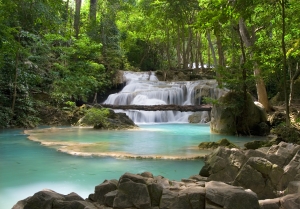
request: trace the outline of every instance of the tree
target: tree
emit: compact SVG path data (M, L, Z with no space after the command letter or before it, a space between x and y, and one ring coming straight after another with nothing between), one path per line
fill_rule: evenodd
M81 0L75 0L75 8L74 23L75 37L78 38L80 30L80 20L81 4Z

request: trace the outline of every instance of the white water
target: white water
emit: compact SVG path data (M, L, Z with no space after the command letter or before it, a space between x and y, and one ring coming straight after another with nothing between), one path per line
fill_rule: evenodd
M218 99L224 94L224 90L217 88L217 84L216 80L183 81L177 82L167 82L159 81L153 72L127 72L125 71L123 75L124 82L126 80L126 85L121 92L115 94L111 94L103 104L122 105L165 105L169 104L182 105L200 105L202 97L209 97L213 99ZM188 118L193 112L163 111L146 111L132 110L126 111L118 110L115 112L124 112L136 123L152 123L177 122L184 123L188 122ZM206 111L201 112L203 120L209 118L209 113Z

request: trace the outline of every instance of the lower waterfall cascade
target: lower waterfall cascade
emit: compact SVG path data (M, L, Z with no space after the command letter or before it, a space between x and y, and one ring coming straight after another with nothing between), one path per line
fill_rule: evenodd
M218 85L216 80L181 81L173 82L159 81L155 75L155 72L137 72L123 71L123 79L126 84L124 88L119 93L111 94L102 104L121 105L172 105L170 104L179 105L202 105L204 96L214 99L218 99L227 91L217 87ZM124 112L136 123L188 123L188 118L193 112L165 111L151 111L129 110L125 111L121 110L114 110L117 112ZM202 123L210 121L209 111L196 112L201 115L201 121Z

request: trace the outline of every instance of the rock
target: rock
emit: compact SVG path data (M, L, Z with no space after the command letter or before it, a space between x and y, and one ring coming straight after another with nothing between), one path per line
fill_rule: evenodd
M207 158L204 165L199 174L204 177L208 177L208 181L222 181L227 183L232 182L239 171L239 170L243 164L247 161L247 159L242 151L238 149L232 148L234 149L223 148L225 147L219 147L210 154Z
M130 173L126 173L124 174L120 177L120 178L119 182L123 180L121 179L129 179L134 182L137 183L146 184L147 182L147 178L144 177L140 175Z
M263 136L267 136L270 132L270 126L265 122L261 122L252 126L254 127L251 130L251 134L254 135Z
M159 206L160 200L162 196L163 190L163 189L162 185L161 185L157 183L153 183L147 186L151 200L151 203L152 207L155 206Z
M236 148L238 147L225 138L222 139L216 142L203 142L198 145L198 148L201 149L215 149L221 146L229 148Z
M109 130L130 129L137 128L138 126L134 124L134 122L124 113L116 113L111 109L107 108L103 108L99 105L95 105L95 106L88 110L85 116L78 121L76 125L83 126L94 126L95 129L105 129Z
M267 159L272 162L277 164L282 167L283 167L289 163L290 161L294 156L299 149L300 151L300 147L299 145L295 145L290 143L281 142L277 145L273 145L272 148L271 146L267 153Z
M167 189L164 189L162 195L161 199L160 200L160 209L167 209L172 208L177 204L177 200L178 192L171 191Z
M220 147L216 149L209 155L205 159L205 164L200 171L200 176L207 177L207 181L220 181L249 189L257 193L259 199L274 198L279 196L288 186L291 181L300 181L300 156L299 145L282 142L277 145L273 145L270 149L250 150L243 151L235 148L231 149Z
M199 175L192 175L194 176L190 176L189 178L195 180L199 182L200 181L207 181L207 177L206 177Z
M270 125L273 126L277 126L282 123L286 121L286 115L285 113L276 111L277 112L275 112L271 115L269 116L268 121L270 121Z
M144 172L140 175L143 177L149 178L153 178L153 174L150 172Z
M210 117L209 112L204 111L202 112L196 112L190 115L189 115L188 119L189 123L208 123L210 121Z
M286 192L288 195L279 198L262 200L258 202L258 196L252 190L215 181L203 182L207 178L197 175L195 175L188 179L182 179L182 181L172 181L161 176L154 176L149 172L145 172L141 174L124 173L119 180L106 180L101 184L95 187L95 193L90 195L88 199L84 200L75 193L64 195L55 192L51 190L45 190L38 192L32 196L18 202L12 209L111 209L115 208L122 209L237 209L241 208L246 209L299 209L299 189L300 181L296 181L290 182ZM279 184L283 170L276 165L265 159L260 157L250 157L246 163L240 163L245 160L240 155L241 153L236 149L219 148L218 152L214 153L220 158L225 159L236 166L240 168L239 174L246 176L250 181L258 187L264 184L256 179L262 179L252 174L260 174L265 181L273 186ZM219 171L224 173L228 165L224 169ZM295 162L293 158L289 164ZM256 155L259 153L255 152L252 154Z
M230 209L235 209L239 208L248 209L260 209L257 196L254 192L247 190L242 189L244 188L232 186L221 182L210 181L212 182L206 182L206 198L213 203L223 208Z
M272 129L271 133L277 135L277 141L283 141L289 143L300 144L300 133L298 129L292 126L288 127L284 125L278 125Z
M231 134L229 135L238 134L244 134L249 135L261 134L266 135L267 130L264 123L267 121L266 113L264 109L254 104L254 103L249 93L247 96L247 100L245 105L241 102L243 95L235 92L229 92L223 96L219 100L219 104L214 105L211 112L211 120L210 127L212 132L223 134ZM247 105L246 106L246 112L244 113L242 112L243 106Z
M283 169L263 158L257 157L251 157L246 163L240 171L234 180L233 185L238 186L242 186L242 187L250 189L256 193L259 199L274 198L276 197L276 191L280 189L280 185L278 185L282 176L284 172Z
M297 192L297 194L293 194L287 195L281 198L280 201L280 205L281 205L280 209L299 209L300 207L300 196Z
M105 199L105 195L108 193L117 189L117 180L105 180L103 183L95 187L95 191L94 195L90 195L89 199L92 199L90 200L100 203L98 204L103 204Z
M284 175L282 181L282 187L284 188L288 186L289 182L294 181L300 181L300 151L298 151L293 158L289 163L289 164L284 167Z
M138 127L134 124L134 122L125 114L127 113L116 113L111 109L109 109L109 113L107 121L107 125L104 126L102 123L96 124L93 127L97 129L105 127L105 129L130 129Z
M145 209L151 208L151 203L150 194L149 194L145 179L142 177L138 175L134 175L129 173L125 173L120 179L119 182L118 191L116 195L113 203L113 207L116 208L122 208L133 207Z
M292 181L290 182L289 182L288 186L286 190L287 190L287 194L290 194L299 193L300 196L300 181Z
M72 207L71 206L76 204L77 205L86 204L81 201L85 201L80 196L75 193L72 193L68 195L63 195L51 190L43 190L34 194L33 196L29 197L24 200L20 201L15 205L14 205L12 209L46 209L50 208L49 209L53 208L53 206L58 209L66 208L67 209L71 209ZM92 207L96 208L92 205L93 204L86 203L88 204ZM76 207L79 208L85 208L83 207Z
M110 207L113 207L113 203L116 196L118 192L118 190L114 190L114 191L109 192L104 195L104 204Z
M250 149L251 150L247 150L245 151L245 155L247 158L254 157L259 157L266 158L266 153L264 152L262 152L258 150L254 150Z
M206 192L205 188L197 186L189 188L188 188L181 191L180 190L180 194L185 195L188 197L188 202L191 209L204 209L205 207L205 198ZM182 208L188 208L188 206L186 206Z
M274 198L276 199L271 199L259 200L259 204L261 208L262 209L280 209L280 198Z

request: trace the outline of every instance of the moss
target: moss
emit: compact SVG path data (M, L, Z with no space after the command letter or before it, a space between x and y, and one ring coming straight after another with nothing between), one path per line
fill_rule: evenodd
M300 144L300 134L299 130L298 130L294 127L287 127L286 125L282 124L277 126L273 129L271 131L272 134L276 134L281 140L286 142Z
M221 146L229 148L239 148L231 142L225 138L222 139L216 142L203 142L198 145L199 149L215 149Z

